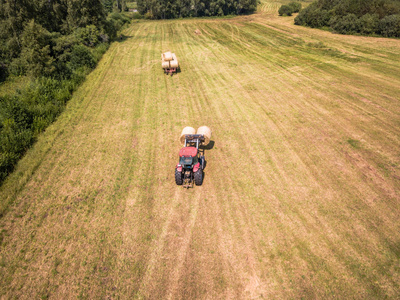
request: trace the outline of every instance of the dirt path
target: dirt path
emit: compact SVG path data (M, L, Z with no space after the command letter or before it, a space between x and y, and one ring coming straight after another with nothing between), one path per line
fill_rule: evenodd
M134 23L125 33L128 39L114 44L68 105L64 114L47 130L0 191L5 203L12 203L1 218L0 295L5 298L53 298L201 299L324 298L395 298L400 292L399 264L400 116L400 61L400 41L394 40L333 35L327 32L294 26L289 18L279 18L271 12L278 2L264 5L266 13L230 19L183 20ZM206 152L207 163L204 185L187 191L175 185L173 175L179 149L178 136L183 127L207 125L213 129L214 147ZM173 50L181 62L181 73L169 78L160 70L160 52Z

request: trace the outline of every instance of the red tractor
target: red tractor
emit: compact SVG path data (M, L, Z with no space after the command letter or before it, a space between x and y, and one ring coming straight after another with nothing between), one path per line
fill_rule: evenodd
M206 164L204 154L204 149L199 148L205 140L204 134L185 134L185 141L184 146L179 152L179 156L180 158L179 163L176 167L175 172L175 181L177 185L182 185L187 188L193 187L193 182L198 186L202 185L203 181L203 170Z

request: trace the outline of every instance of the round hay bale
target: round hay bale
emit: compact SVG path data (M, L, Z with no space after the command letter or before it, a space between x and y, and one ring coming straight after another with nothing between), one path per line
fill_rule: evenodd
M183 145L185 142L185 135L188 134L196 134L196 130L192 127L185 127L182 131L180 138L180 141Z
M208 127L206 126L202 126L197 129L197 134L201 134L204 135L205 140L204 145L208 145L211 139L211 129Z
M170 68L178 68L179 65L177 60L174 60L170 61Z
M163 53L163 59L166 61L171 61L173 58L172 53L168 51L168 52Z
M170 62L168 61L163 61L162 64L162 68L165 69L170 67Z

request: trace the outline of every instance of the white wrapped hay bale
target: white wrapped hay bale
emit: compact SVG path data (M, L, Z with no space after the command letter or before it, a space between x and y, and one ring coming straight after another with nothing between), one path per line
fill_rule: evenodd
M205 140L204 145L208 145L211 139L211 129L208 127L206 126L202 126L197 129L197 134L201 134L204 135Z
M182 131L180 138L180 141L183 145L185 142L185 135L190 134L196 134L196 130L192 127L185 127Z
M171 52L169 51L162 54L162 59L165 61L169 61L173 60L173 57Z

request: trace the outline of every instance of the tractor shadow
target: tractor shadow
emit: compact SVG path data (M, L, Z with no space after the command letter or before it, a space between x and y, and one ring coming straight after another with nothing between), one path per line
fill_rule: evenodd
M127 40L133 37L131 36L127 36L123 34L121 34L116 38L113 40L119 43L125 42Z
M205 156L205 150L212 150L215 144L215 142L211 140L208 145L204 146L204 145L199 146L199 150L200 150L202 155ZM205 160L204 163L204 169L206 168L207 164L207 160ZM205 178L205 173L203 173L203 175ZM204 181L204 177L203 179Z
M210 140L209 144L205 146L203 145L202 144L199 148L203 150L209 150L213 149L213 148L215 144L216 143L212 140Z
M173 77L175 75L179 75L177 74L181 73L181 67L179 66L176 70L176 72L175 73L171 73L171 77Z

